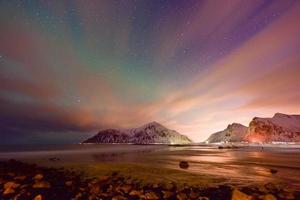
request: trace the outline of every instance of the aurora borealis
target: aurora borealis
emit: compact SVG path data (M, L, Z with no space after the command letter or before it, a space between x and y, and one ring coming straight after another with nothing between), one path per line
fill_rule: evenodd
M275 112L290 113L300 113L300 1L238 1L234 0L216 1L143 0L131 1L127 0L87 1L80 0L68 1L10 1L0 1L0 127L1 143L28 143L64 141L75 141L103 128L113 127L126 128L135 127L151 121L157 121L190 137L195 141L202 141L208 137L210 133L224 129L229 123L236 122L247 125L253 116L272 116Z

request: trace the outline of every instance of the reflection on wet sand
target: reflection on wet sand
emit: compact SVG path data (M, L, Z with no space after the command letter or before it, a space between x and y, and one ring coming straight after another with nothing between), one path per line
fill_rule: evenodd
M90 165L99 166L105 163L115 163L127 165L133 165L137 164L149 167L155 167L159 169L170 169L182 172L219 178L224 181L238 184L268 182L283 182L294 187L300 187L300 149L263 148L220 149L210 146L195 146L173 147L158 145L101 145L93 146L74 146L60 151L54 150L28 152L0 153L0 158L12 158L21 159L25 161L42 163L46 165L59 166L70 164ZM178 164L183 160L189 163L188 169L181 169ZM53 162L49 161L50 156L59 158L59 162ZM277 173L270 173L273 168Z

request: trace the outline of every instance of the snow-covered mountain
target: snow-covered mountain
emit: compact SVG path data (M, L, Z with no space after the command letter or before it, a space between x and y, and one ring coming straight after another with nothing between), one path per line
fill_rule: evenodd
M242 125L237 123L230 124L227 128L222 131L217 132L211 135L206 141L207 143L230 142L242 142L242 141L254 143L261 142L265 143L276 142L300 142L300 115L289 115L280 113L276 113L272 118L261 118L257 117L253 118L248 127Z
M84 141L83 143L123 143L144 144L187 144L192 142L188 137L181 134L173 130L168 129L160 124L156 122L152 122L138 128L128 129L108 129L102 130L92 137Z
M245 137L245 140L251 142L300 142L300 115L289 115L280 113L276 113L272 118L260 118L256 117L250 122L247 134Z
M228 142L238 142L242 141L245 136L247 132L248 127L238 123L232 123L227 126L227 128L222 131L217 132L212 134L206 141L206 142L211 143Z

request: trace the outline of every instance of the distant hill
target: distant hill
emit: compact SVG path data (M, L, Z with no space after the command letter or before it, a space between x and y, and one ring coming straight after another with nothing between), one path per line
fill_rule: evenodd
M272 118L264 118L254 117L250 123L248 127L235 123L228 125L228 127L222 131L214 133L206 140L208 143L229 142L243 142L241 141L250 142L262 142L266 143L275 142L300 142L300 115L289 115L280 113L276 113Z
M232 124L228 125L226 129L223 130L212 134L206 141L209 143L216 143L228 141L229 142L241 142L247 133L248 127L245 126L241 124L235 123Z
M181 134L173 130L171 130L156 122L152 122L138 128L128 129L107 129L99 131L96 135L82 142L83 143L110 143L139 144L187 144L192 142L188 137Z

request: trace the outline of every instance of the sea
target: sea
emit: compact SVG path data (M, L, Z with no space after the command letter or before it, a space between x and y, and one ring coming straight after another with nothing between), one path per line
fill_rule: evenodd
M167 145L138 145L116 144L73 144L69 145L4 145L0 146L0 160L16 159L21 161L49 166L79 165L91 165L95 166L107 163L111 164L115 163L122 164L122 163L152 167L164 169L169 169L179 173L181 177L185 174L192 175L217 177L221 181L234 184L244 183L255 184L271 182L279 182L291 188L300 189L300 150L299 146L280 146L276 145L266 146L247 146L234 149L219 149L218 146L212 145L169 146ZM182 161L187 161L190 166L186 169L181 169L178 164ZM273 173L270 172L273 168Z

